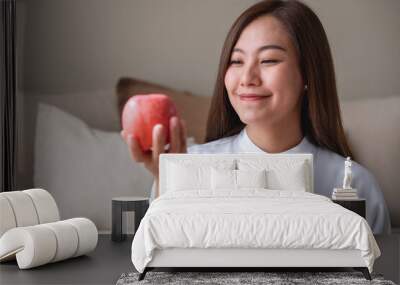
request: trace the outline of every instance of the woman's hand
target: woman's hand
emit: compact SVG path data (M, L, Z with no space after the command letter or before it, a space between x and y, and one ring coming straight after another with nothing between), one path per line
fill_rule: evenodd
M166 129L160 124L153 127L152 134L152 150L144 152L141 148L137 139L133 138L133 136L128 134L123 130L121 132L122 137L127 144L130 151L131 157L134 161L144 164L145 168L149 170L153 175L156 181L157 189L157 193L156 197L158 197L159 164L159 155L162 153L187 153L186 136L186 126L184 121L175 116L170 118L170 143L168 148L166 150L166 145L165 141L166 137Z

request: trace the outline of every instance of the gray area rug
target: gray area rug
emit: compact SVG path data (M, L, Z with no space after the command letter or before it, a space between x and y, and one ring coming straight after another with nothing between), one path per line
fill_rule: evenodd
M292 284L326 284L331 285L336 284L340 285L351 284L382 284L395 285L394 282L386 280L381 275L371 274L373 280L369 281L365 279L361 272L159 272L151 271L146 274L145 280L138 281L139 273L123 273L116 284L121 285L146 284L170 284L174 285L177 284L181 285L186 284L211 284L215 285L220 284L226 285L237 284L283 284L287 285Z

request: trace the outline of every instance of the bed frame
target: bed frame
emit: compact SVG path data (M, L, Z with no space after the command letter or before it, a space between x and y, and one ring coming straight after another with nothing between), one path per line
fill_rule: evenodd
M144 270L139 276L139 280L143 280L147 272L156 269L169 269L174 268L195 271L215 271L222 268L225 271L261 271L284 268L286 272L292 269L303 269L312 271L312 269L328 269L349 267L362 272L367 281L372 279L364 260L362 259L360 250L305 249L270 249L248 248L169 248L167 249L156 249L153 258ZM216 155L200 154L162 154L160 157L160 194L164 193L167 178L166 171L169 161L192 158L209 160L210 159L216 159ZM313 192L313 163L312 154L289 154L292 159L305 160L309 165L309 187L306 191ZM260 154L227 154L223 155L219 154L219 158L224 157L225 159L234 158L260 158ZM267 155L273 159L287 158L287 154Z
M174 268L195 271L217 271L222 269L224 271L269 271L273 269L289 271L296 268L303 270L312 270L324 271L323 269L331 269L341 267L349 267L362 272L367 281L372 279L359 250L338 250L304 249L239 249L235 248L217 249L169 248L171 249L156 250L152 260L145 269L139 276L138 280L143 280L147 272L156 269L169 269Z

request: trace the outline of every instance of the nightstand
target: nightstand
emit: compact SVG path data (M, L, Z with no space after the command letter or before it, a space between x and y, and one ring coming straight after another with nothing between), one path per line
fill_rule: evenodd
M342 200L332 199L333 202L338 204L345 208L354 212L364 218L366 217L366 200L364 199L358 199L346 200Z
M135 211L135 231L136 231L149 206L149 198L145 197L116 197L112 199L112 234L111 236L113 241L122 241L126 238L126 234L122 234L122 216L123 212L128 211Z

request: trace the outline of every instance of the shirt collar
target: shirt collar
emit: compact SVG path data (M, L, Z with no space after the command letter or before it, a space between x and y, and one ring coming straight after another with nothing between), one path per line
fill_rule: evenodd
M253 143L250 138L249 138L245 128L244 127L237 137L238 143L240 148L242 152L265 153L269 154L269 153L263 150ZM281 154L298 153L313 153L314 151L314 147L312 143L308 140L306 136L304 136L300 143L297 145L285 151L281 152Z

